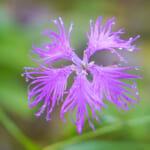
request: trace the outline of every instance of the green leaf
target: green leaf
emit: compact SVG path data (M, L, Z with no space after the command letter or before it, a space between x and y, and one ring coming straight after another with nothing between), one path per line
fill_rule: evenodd
M113 141L85 141L87 142L82 142L74 144L69 145L58 149L56 150L148 150L150 146L150 145L146 144L143 144L135 142L117 141L119 142Z
M108 133L110 133L114 131L120 131L118 130L123 129L129 127L137 126L149 123L150 121L150 117L149 115L147 116L143 116L136 119L132 119L125 122L118 121L115 123L111 123L111 124L100 128L96 130L96 133L92 132L94 131L87 132L81 135L78 135L66 140L50 145L44 148L43 150L52 150L50 149L57 150L64 150L60 148L65 148L67 146L75 144L80 141L80 142L86 140L98 137ZM91 149L93 150L93 148ZM147 148L147 145L146 146ZM120 149L120 146L119 147Z

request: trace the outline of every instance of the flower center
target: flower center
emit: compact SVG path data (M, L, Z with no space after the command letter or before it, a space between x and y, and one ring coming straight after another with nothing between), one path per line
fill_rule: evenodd
M88 68L92 67L92 66L94 63L94 61L93 61L89 63L85 63L83 60L81 65L78 65L72 64L71 69L72 67L72 69L77 75L81 73L86 73L84 74L89 75L90 73L88 69Z

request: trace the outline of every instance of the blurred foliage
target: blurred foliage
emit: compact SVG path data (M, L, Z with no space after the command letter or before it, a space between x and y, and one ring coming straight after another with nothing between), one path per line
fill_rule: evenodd
M150 103L149 99L150 95L149 90L150 92L150 50L149 52L150 44L150 22L149 20L150 0L121 0L123 1L116 0L112 1L100 0L85 0L81 1L65 0L58 0L54 1L50 0L40 1L41 0L26 1L22 0L10 1L0 1L0 82L0 105L4 116L0 115L0 149L12 149L16 150L25 149L29 149L23 144L24 138L19 137L20 133L32 143L32 139L38 146L44 147L60 141L69 141L65 145L61 145L61 150L87 149L100 150L111 149L137 149L142 150L148 149L150 140L149 136L150 132L150 122L139 119L150 115ZM99 115L102 123L101 125L94 121L92 121L99 133L94 133L89 127L87 122L84 128L82 135L78 135L76 131L76 127L72 124L69 112L65 117L67 123L63 123L59 117L59 106L52 114L52 121L46 122L44 115L38 119L33 115L38 111L38 107L31 109L28 107L27 94L27 84L21 76L24 71L23 66L38 66L29 59L27 55L32 47L32 42L35 42L35 45L39 45L43 42L48 42L47 38L40 34L45 29L52 29L56 30L56 27L49 21L54 18L58 18L58 16L62 16L64 20L66 27L69 27L70 22L74 20L74 28L71 37L71 45L76 48L76 52L82 57L82 51L86 46L87 40L85 33L89 28L89 19L95 19L99 16L103 16L103 23L109 18L116 15L116 21L117 23L114 30L124 26L126 33L124 38L127 38L141 34L141 38L136 42L139 47L141 47L141 51L134 53L134 55L128 54L127 56L132 65L140 65L141 69L137 71L142 75L143 80L136 80L141 99L141 104L136 105L136 109L129 111L124 115L120 114L120 113L113 104L108 103L108 109L102 110L104 115ZM111 124L115 124L119 121L125 123L135 118L140 120L133 126L127 126L117 130L103 134L103 129ZM69 140L77 136L77 142L70 144ZM86 141L86 137L91 135L92 139L90 141ZM104 59L100 52L99 59ZM82 136L84 137L84 141L80 143L80 137L82 141ZM19 141L22 145L18 145ZM16 140L12 137L17 137ZM142 124L139 122L145 122ZM57 64L60 65L61 62Z
M127 150L125 149L132 150L147 150L149 149L149 145L147 144L142 144L135 142L120 142L104 141L98 141L94 140L96 141L91 141L79 143L71 145L69 145L63 148L60 148L60 150L82 150L84 149L89 150L93 149L91 150L105 150L112 149L112 148L116 150L120 150L120 147L123 150Z

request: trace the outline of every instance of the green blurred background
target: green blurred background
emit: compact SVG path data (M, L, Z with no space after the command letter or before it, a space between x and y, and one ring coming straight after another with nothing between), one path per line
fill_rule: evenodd
M0 150L34 150L39 149L48 150L52 149L71 150L110 150L123 149L141 150L150 149L150 99L149 101L150 95L150 39L150 0L77 0L7 0L3 1L0 1ZM86 34L85 33L89 28L89 20L93 18L94 22L98 16L103 16L103 23L110 18L114 16L116 17L116 24L113 29L114 31L125 26L125 30L126 34L122 38L127 39L131 36L135 37L136 35L140 34L141 38L136 42L137 46L141 47L141 51L130 53L124 53L125 57L129 60L129 65L136 65L141 66L141 69L135 72L140 73L144 80L137 80L136 82L139 90L141 101L136 107L129 111L124 115L119 112L113 104L108 104L108 109L103 110L103 115L100 116L102 124L100 125L94 121L93 122L96 127L97 133L94 133L89 127L86 120L82 135L78 135L76 131L76 127L72 124L69 113L65 116L67 121L66 123L62 122L59 116L60 107L55 107L54 111L51 115L52 121L47 122L44 115L38 118L34 116L40 107L39 105L32 109L28 107L26 84L24 77L23 79L20 74L24 72L23 67L26 66L38 66L29 59L27 55L32 48L32 41L38 46L43 42L48 41L47 38L40 34L44 29L56 30L55 26L51 21L51 19L57 19L60 15L63 19L67 28L69 27L71 21L74 21L74 26L71 36L71 44L76 50L77 54L81 56L87 42ZM116 57L104 52L105 53L98 53L95 57L98 63L109 64L116 60Z

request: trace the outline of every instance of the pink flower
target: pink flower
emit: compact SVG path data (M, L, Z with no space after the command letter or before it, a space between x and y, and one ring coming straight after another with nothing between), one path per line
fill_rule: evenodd
M83 61L78 57L70 46L69 41L70 36L72 28L72 23L67 34L65 29L64 24L61 18L59 18L60 23L56 20L52 21L58 26L59 34L55 32L46 30L42 33L47 36L51 38L52 43L42 44L41 48L35 48L33 45L33 51L30 52L37 54L40 58L39 60L31 59L38 63L39 67L37 68L25 67L26 80L30 79L31 81L28 86L28 94L29 106L32 107L39 103L43 100L43 104L40 109L36 116L40 116L45 109L47 109L47 120L50 120L50 114L53 110L56 104L60 104L60 100L63 103L61 109L60 116L64 122L65 120L63 115L71 109L71 117L72 121L77 127L78 133L82 133L83 126L86 118L87 118L89 124L92 129L95 130L94 126L91 121L87 107L89 107L92 115L96 120L100 122L99 118L95 111L102 113L101 107L108 108L105 104L106 100L111 102L115 104L119 111L124 110L129 110L129 104L134 107L136 103L140 102L138 91L134 82L134 78L141 79L140 75L132 75L124 72L135 67L119 67L119 65L112 65L104 67L96 65L94 62L89 62L90 57L96 52L103 50L108 50L117 55L122 60L127 61L119 54L118 50L122 49L128 51L140 50L134 45L131 44L140 37L130 38L127 41L119 38L118 36L124 33L122 28L116 32L111 32L112 25L115 24L114 17L108 21L104 27L100 24L102 18L98 17L94 27L91 20L90 23L91 32L90 36L87 32L88 41L89 39L88 45L84 52ZM66 59L72 61L72 65L60 68L54 68L51 64L61 59ZM75 75L73 83L71 87L67 87L67 82L68 78L73 72ZM126 80L130 81L130 83L123 82ZM74 119L73 113L77 113ZM91 81L87 76L91 76Z

